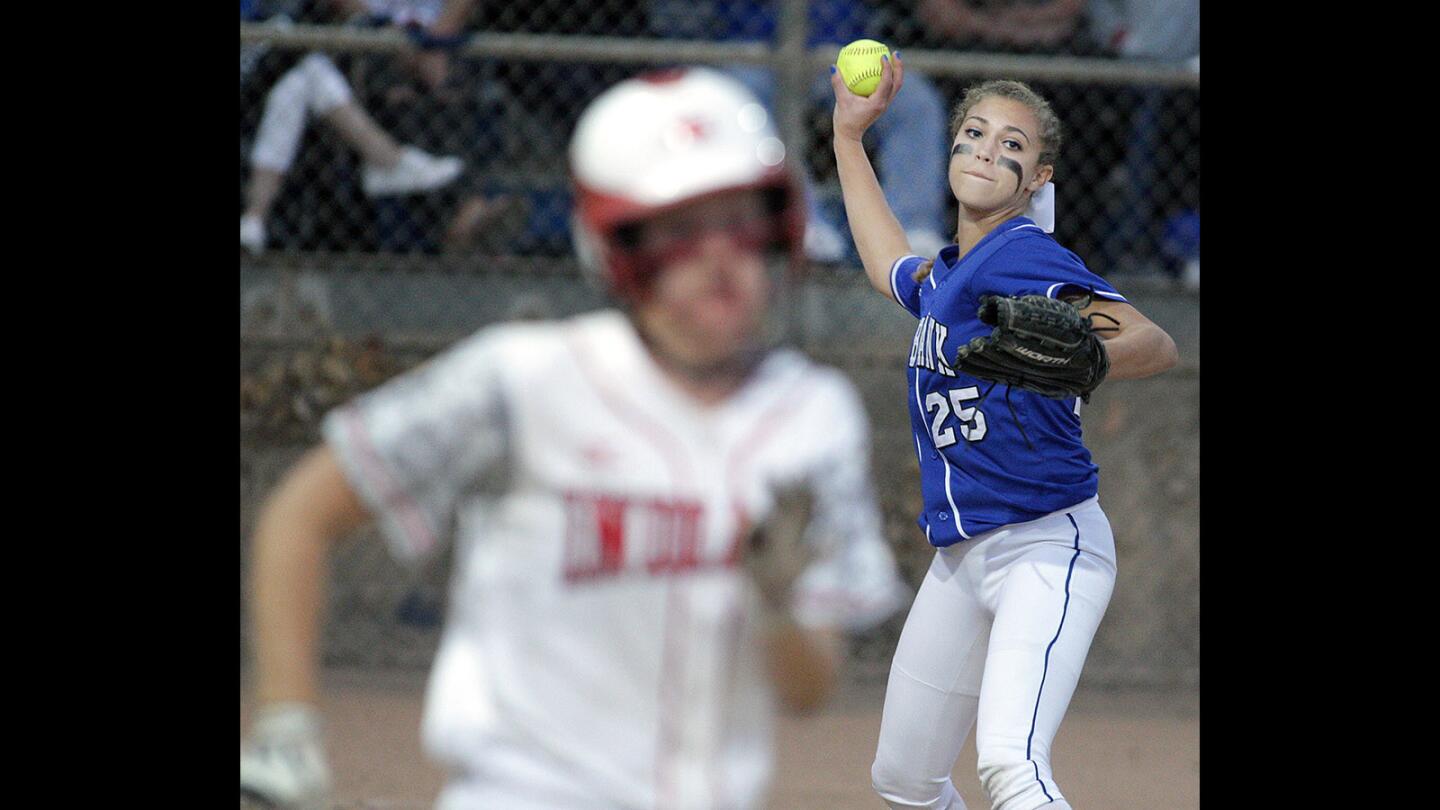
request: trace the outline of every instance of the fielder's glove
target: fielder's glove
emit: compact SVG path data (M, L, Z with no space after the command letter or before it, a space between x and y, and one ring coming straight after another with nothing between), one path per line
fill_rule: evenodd
M327 805L331 782L324 752L319 714L313 707L299 703L282 703L267 707L260 712L252 727L251 734L242 746L240 762L240 785L242 799L250 795L285 810L324 810Z
M1108 354L1097 332L1114 329L1110 327L1096 328L1091 321L1096 316L1112 319L1100 313L1082 317L1079 310L1088 304L1088 298L1078 305L1040 295L1010 297L982 296L978 315L982 322L995 328L989 335L974 338L958 350L954 368L980 378L1032 391L1048 397L1060 399L1078 396L1088 403L1090 395L1104 379L1109 369Z
M788 610L791 588L810 560L812 553L804 540L813 510L813 493L804 481L775 489L772 509L763 521L751 531L747 539L744 557L745 568L754 581L767 609Z

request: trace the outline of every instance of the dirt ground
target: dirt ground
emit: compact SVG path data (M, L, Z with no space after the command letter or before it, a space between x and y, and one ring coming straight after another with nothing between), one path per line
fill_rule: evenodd
M1052 749L1055 776L1072 805L1083 810L1185 810L1199 807L1199 698L1195 689L1178 692L1081 692L1077 693ZM431 807L444 776L424 759L418 739L424 675L415 673L330 672L326 677L327 741L336 783L336 810L420 810ZM778 771L770 805L771 810L874 810L884 807L869 786L869 770L879 723L884 683L847 687L821 714L807 718L783 718L778 727ZM972 810L986 809L974 768L976 754L972 740L965 746L953 776L957 787ZM242 684L241 729L247 728L250 706Z

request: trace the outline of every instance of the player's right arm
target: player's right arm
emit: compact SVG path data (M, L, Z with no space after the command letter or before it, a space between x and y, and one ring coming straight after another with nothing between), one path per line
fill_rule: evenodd
M257 708L241 753L241 790L260 795L271 803L289 808L324 807L331 787L318 707L319 644L329 566L326 559L336 542L368 521L370 514L348 482L329 448L323 445L308 452L284 477L262 505L251 548L252 562L249 579L251 632Z
M500 347L487 331L327 414L322 424L324 443L303 456L265 500L252 540L249 600L257 712L241 751L241 788L289 808L324 808L330 783L318 710L320 654L330 550L343 538L374 517L397 560L412 562L427 556L448 533L457 501L501 457L505 442L497 375Z
M875 289L887 297L893 296L889 274L896 259L912 252L904 231L889 206L862 143L863 134L886 109L903 83L903 67L898 56L882 64L882 75L876 90L868 97L857 96L845 84L838 71L832 72L831 81L836 98L833 120L833 142L842 194L851 233L867 276Z
M256 701L262 706L286 702L317 703L318 649L328 568L327 556L337 541L367 523L371 514L348 482L330 447L322 445L309 451L289 472L264 503L252 541L252 564L249 584Z

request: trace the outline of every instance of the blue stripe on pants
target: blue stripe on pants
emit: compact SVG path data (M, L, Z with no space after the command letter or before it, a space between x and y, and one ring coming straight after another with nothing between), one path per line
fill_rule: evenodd
M1042 672L1042 677L1032 717L1032 725L1027 740L1026 760L1031 761L1036 773L1036 779L1047 799L1054 802L1039 775L1038 766L1031 757L1031 747L1038 717L1038 711L1046 677L1048 673L1048 661L1051 650L1058 639L1063 626L1065 617L1068 612L1068 604L1070 596L1070 584L1074 566L1080 554L1080 531L1072 515L1067 513L1067 517L1075 529L1074 552L1068 568L1064 591L1065 597L1060 624L1052 641L1047 645Z

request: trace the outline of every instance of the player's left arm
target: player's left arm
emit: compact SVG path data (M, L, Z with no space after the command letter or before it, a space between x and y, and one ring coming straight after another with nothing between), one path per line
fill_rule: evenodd
M827 622L801 619L794 611L799 578L811 563L815 551L807 540L813 522L816 494L813 481L799 479L772 489L773 504L762 522L751 530L745 544L744 564L760 598L760 633L769 677L784 708L799 714L818 710L833 689L842 663L840 638Z
M977 291L1011 295L1043 294L1069 301L1082 308L1080 314L1093 316L1092 323L1103 343L1110 363L1106 379L1137 379L1160 373L1176 365L1179 358L1174 341L1163 329L1143 315L1104 279L1092 273L1078 256L1060 247L1052 240L1027 233L1003 248L984 268L982 282L977 282L973 274L969 283Z
M899 574L894 556L884 536L880 511L871 481L869 427L861 399L850 383L834 373L828 379L818 380L808 400L815 416L806 422L814 433L795 435L798 445L816 451L806 479L813 497L812 509L804 525L810 551L808 563L795 581L783 612L772 613L767 628L771 676L786 707L801 712L817 710L833 691L845 663L845 635L874 627L908 603L910 595Z
M1091 322L1102 331L1097 332L1102 339L1111 364L1106 379L1137 379L1160 373L1175 366L1179 359L1178 350L1170 335L1128 303L1097 298L1081 310L1082 315L1095 315Z
M789 711L799 714L809 714L821 708L834 691L843 662L843 637L837 628L807 628L785 617L772 622L765 628L764 637L770 676L782 705Z

